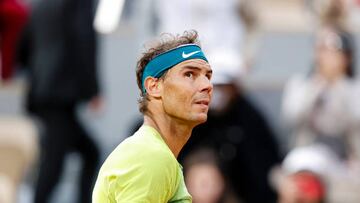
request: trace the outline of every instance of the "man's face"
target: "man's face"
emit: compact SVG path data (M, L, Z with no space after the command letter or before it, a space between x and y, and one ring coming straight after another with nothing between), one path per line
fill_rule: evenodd
M209 65L206 61L199 59L191 59L183 62L175 66L168 71L163 81L162 97L164 112L169 116L185 122L193 123L196 125L205 122L207 118L207 114L212 94L213 87L210 82L212 71Z

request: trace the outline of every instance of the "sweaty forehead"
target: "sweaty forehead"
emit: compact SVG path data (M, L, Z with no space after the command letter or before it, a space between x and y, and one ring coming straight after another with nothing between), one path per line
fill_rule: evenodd
M211 70L210 64L204 60L200 59L190 59L192 60L187 60L178 64L177 66L181 67L185 67L189 66L194 67L210 69Z

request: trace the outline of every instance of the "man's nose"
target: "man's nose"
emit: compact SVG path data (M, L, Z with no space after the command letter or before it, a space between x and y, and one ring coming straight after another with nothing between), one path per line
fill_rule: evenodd
M210 93L211 93L213 89L213 85L208 77L204 76L203 76L201 80L200 85L201 92L206 91Z

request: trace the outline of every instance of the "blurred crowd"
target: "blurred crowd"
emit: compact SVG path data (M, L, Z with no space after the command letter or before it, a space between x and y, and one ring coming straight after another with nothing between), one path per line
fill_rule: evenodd
M35 176L30 179L34 188L34 198L27 201L36 203L49 202L61 178L67 154L74 152L80 154L81 164L76 201L82 203L91 202L91 193L96 173L101 161L100 148L91 136L92 132L84 127L77 114L79 105L85 104L94 111L100 111L104 104L99 79L97 34L108 35L112 34L122 19L137 19L136 4L149 4L148 31L153 36L163 33L181 33L192 28L199 32L202 45L212 67L214 90L207 123L195 128L190 139L177 158L184 168L185 181L195 203L355 203L360 202L360 109L357 99L360 94L360 83L356 71L356 35L358 31L356 25L360 25L360 0L226 0L222 1L208 0L182 0L120 1L60 0L44 1L0 0L1 89L11 86L19 76L26 78L24 113L15 117L0 113L0 203L18 202L19 186L27 176ZM265 4L289 4L289 2L300 6L313 36L313 60L307 73L294 73L283 86L281 108L281 125L286 133L286 149L280 147L280 137L258 104L249 96L252 90L245 83L247 77L251 77L254 65L257 61L262 36L266 35L264 28L267 21L261 14ZM141 121L128 128L134 133Z

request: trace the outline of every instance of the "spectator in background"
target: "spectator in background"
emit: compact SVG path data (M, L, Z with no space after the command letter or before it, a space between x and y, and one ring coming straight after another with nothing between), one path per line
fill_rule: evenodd
M328 176L339 172L337 165L340 162L336 155L330 150L326 146L317 144L317 145L308 146L296 148L289 153L285 158L280 168L274 173L272 173L274 182L279 194L279 203L324 203L328 201L327 196L329 184Z
M98 86L96 67L96 47L95 34L92 26L93 18L92 0L56 0L50 1L42 0L33 6L31 16L20 45L19 52L19 61L29 69L29 89L26 104L30 113L39 118L43 125L43 136L41 142L41 150L40 165L35 195L35 203L49 202L52 192L59 180L63 169L65 156L72 151L79 152L83 160L79 185L79 195L78 202L85 203L91 202L91 193L99 158L98 148L78 120L76 113L77 107L80 102L90 101L90 106L96 110L101 105Z
M261 0L238 0L236 6L238 10L238 14L244 26L244 36L242 48L244 63L247 67L252 67L255 59L256 53L259 47L260 39L262 34L261 29L261 25L259 13L259 8L261 4Z
M284 120L292 130L294 137L291 144L291 148L316 143L321 143L326 145L344 160L350 160L355 157L359 158L359 130L357 126L358 120L354 114L359 105L352 105L355 100L353 93L354 89L353 81L354 73L354 44L350 34L342 31L332 29L328 29L323 31L317 36L316 47L315 66L308 76L295 76L291 78L285 87L282 105Z
M17 41L20 34L26 22L28 16L28 12L27 8L21 1L15 0L0 0L0 34L1 62L0 73L1 79L6 80L11 79L14 71L14 59Z
M309 19L311 25L317 30L327 26L336 27L356 32L359 31L359 22L360 24L359 18L360 0L303 0Z
M184 30L191 29L195 29L200 33L207 33L202 35L202 39L204 42L203 47L205 51L210 51L210 49L229 48L240 52L243 42L243 30L242 21L240 20L237 8L238 0L226 0L222 1L212 0L175 0L171 1L163 0L153 0L154 2L155 13L158 19L157 32L160 33L166 32L173 33L178 33Z
M309 12L310 16L311 23L316 23L315 25L316 27L329 26L334 26L341 27L346 26L347 14L348 8L346 4L347 0L304 0L305 5Z
M254 203L276 202L276 195L271 189L268 182L268 173L271 167L280 161L277 145L273 134L261 113L256 108L247 97L239 82L242 72L242 62L239 55L234 50L218 49L217 51L209 53L209 59L211 62L213 70L213 76L214 92L207 123L199 126L194 129L191 137L180 154L180 160L183 161L199 150L207 149L215 152L219 161L220 170L229 186L237 196L245 202ZM185 166L185 177L188 178L187 168Z
M34 124L29 119L18 116L14 116L1 114L0 117L0 161L1 159L0 168L0 203L12 203L17 202L18 198L19 190L24 182L24 177L33 166L38 154L37 136L38 134Z
M251 68L256 56L259 44L259 40L261 36L260 23L258 12L261 0L226 0L222 1L212 0L175 0L171 1L163 0L154 0L155 16L157 17L156 32L178 32L185 29L195 29L202 33L207 33L201 37L204 41L204 50L209 51L216 48L227 49L229 48L241 53L245 64L248 64L243 68Z
M226 203L231 202L231 197L227 188L224 177L219 169L219 165L216 154L211 150L199 150L195 153L190 156L187 156L184 162L184 167L187 173L185 181L189 191L193 199L193 203Z
M327 146L323 144L316 143L310 145L297 147L291 150L286 156L281 166L274 169L271 174L272 182L279 194L279 203L336 203L340 202L355 203L360 202L359 191L360 185L359 172L359 168L349 167L348 163L343 161L336 153Z

